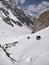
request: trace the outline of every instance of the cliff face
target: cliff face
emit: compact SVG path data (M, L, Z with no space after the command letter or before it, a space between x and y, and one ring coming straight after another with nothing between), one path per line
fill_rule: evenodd
M34 24L33 31L31 32L36 32L49 26L49 10L41 14L37 20L36 20Z

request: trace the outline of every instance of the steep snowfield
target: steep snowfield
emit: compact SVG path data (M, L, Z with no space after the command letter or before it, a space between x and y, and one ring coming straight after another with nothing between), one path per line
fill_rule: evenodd
M31 17L30 17L28 15L26 16L26 14L24 12L20 7L16 6L11 2L11 0L0 0L0 43L3 43L4 42L5 43L5 42L10 42L11 40L13 41L15 37L15 41L17 37L19 38L20 36L28 35L31 34L32 31L32 28L30 28L29 24L32 24L33 25L32 23L33 23L33 19L31 20ZM24 24L24 23L26 23ZM13 40L12 40L13 39ZM8 41L7 41L8 40Z
M8 53L12 54L9 56L16 60L17 62L14 62L14 65L49 65L49 27L46 28L38 32L33 34L27 35L27 36L18 37L17 39L15 37L11 39L11 42L10 39L6 39L10 41L10 43L9 42L6 42L2 44L0 43L3 46L4 45L4 49L6 47L6 44L9 44L8 48L6 49ZM4 53L4 51L0 48L0 51L1 53L0 53L0 61L1 62L0 65L9 65L10 62L10 65L13 65L11 64L11 60L8 57L6 57L6 53ZM36 40L36 36L41 36L41 39L40 40ZM6 59L4 60L4 58ZM13 43L12 40L13 40ZM3 54L5 54L3 55ZM5 60L7 60L5 61ZM8 61L6 62L6 61ZM14 40L13 39L14 39ZM2 61L3 60L3 61ZM5 64L4 64L5 63Z
M13 23L14 27L11 26L7 24L3 21L1 17L0 18L0 40L2 38L6 38L16 36L17 37L22 35L26 35L31 33L31 29L30 31L28 27L27 29L27 27L23 25L24 26L20 26L18 25Z
M29 16L28 19L26 19L26 15L24 15L24 13L23 10L21 10L22 9L14 5L10 1L7 0L4 1L4 0L2 0L0 1L0 40L4 41L4 38L6 40L8 38L16 37L16 38L25 35L31 34L32 31L31 28L27 26L27 24L26 25L24 23L22 23L25 20L21 21L24 17L25 16L26 21L25 22L27 23L29 19ZM21 15L23 16L21 17ZM18 11L17 11L18 10ZM20 17L21 17L21 18ZM20 18L20 19L19 18ZM31 20L30 21L31 21Z

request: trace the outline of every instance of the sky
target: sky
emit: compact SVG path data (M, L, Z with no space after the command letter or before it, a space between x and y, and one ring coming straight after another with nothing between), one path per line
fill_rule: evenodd
M45 11L49 10L49 0L16 0L16 2L21 8L25 9L31 13L33 14L33 15L38 17L39 15Z

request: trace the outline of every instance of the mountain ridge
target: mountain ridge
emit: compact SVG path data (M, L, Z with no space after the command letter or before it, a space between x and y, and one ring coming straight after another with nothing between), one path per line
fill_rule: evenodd
M3 6L3 7L0 7L0 10L6 15L9 20L10 18L9 13L11 13L7 11L9 10L13 13L15 17L21 21L23 24L25 22L27 25L28 27L31 23L33 26L34 22L34 18L31 18L31 17L27 15L26 17L26 15L22 9L14 4L9 0L8 1L4 0L1 0L1 2ZM4 7L5 5L5 8L2 8ZM1 5L1 4L0 3L0 5Z

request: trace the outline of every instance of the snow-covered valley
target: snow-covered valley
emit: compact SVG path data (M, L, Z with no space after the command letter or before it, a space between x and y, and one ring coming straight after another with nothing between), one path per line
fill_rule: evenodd
M9 1L11 0L0 0L0 65L49 65L49 26L44 29L41 30L37 32L32 34L32 28L34 24L34 20L36 20L32 17L26 12L17 6L13 5L14 4Z

